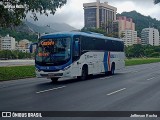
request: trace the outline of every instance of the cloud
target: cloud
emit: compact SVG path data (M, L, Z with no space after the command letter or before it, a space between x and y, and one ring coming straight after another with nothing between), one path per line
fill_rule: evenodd
M97 0L67 0L67 4L65 5L61 8L57 9L57 10L54 16L52 15L50 15L47 17L43 15L38 15L39 17L39 21L35 23L39 24L44 25L45 25L48 23L56 22L61 23L66 23L76 28L81 29L84 25L84 16L83 3L95 2ZM150 16L160 20L159 12L160 8L160 5L154 5L153 0L101 0L101 2L108 2L108 4L113 6L117 7L117 12L120 13L124 11L130 11L135 10L140 13L147 16L150 15Z
M81 29L84 25L84 18L83 3L88 2L92 2L95 0L80 0L82 1L76 0L68 0L66 5L65 5L61 8L57 9L57 10L54 16L53 15L49 15L47 18L45 15L38 15L39 20L36 22L34 23L44 25L48 23L56 22L61 23L66 23L76 28ZM27 17L30 21L35 22L29 18L29 16Z

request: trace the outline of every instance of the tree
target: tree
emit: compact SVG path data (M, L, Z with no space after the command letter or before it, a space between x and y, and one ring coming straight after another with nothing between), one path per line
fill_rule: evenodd
M160 3L160 0L154 0L155 5L156 4Z
M112 33L108 33L107 36L110 37L118 38L118 32L110 32Z
M93 32L103 34L105 36L118 38L118 32L114 32L110 33L107 34L106 30L105 30L102 28L91 28L83 27L81 30L81 32Z
M32 58L33 54L29 53L25 53L17 50L0 50L0 59L21 59L28 58Z
M130 58L131 57L160 57L160 46L145 45L140 45L136 44L138 45L126 46L125 45L125 49L126 57Z
M38 20L37 13L44 14L45 14L47 17L49 13L54 15L56 9L62 7L65 3L66 5L67 0L1 0L0 3L0 27L11 27L19 25L22 21L22 19L25 19L28 12L29 14L29 11L32 15L31 16L34 20Z

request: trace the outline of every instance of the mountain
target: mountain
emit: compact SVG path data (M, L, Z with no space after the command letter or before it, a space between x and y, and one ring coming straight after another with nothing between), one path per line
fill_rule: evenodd
M39 26L30 22L26 21L25 22L25 26L26 24L29 28L30 29L32 30L36 33L51 33L58 32L58 31L54 29L47 26Z
M35 33L34 30L30 29L30 27L26 24L24 22L18 26L14 27L13 30L17 32L21 32L19 33L24 32L31 35Z
M141 36L141 33L142 29L146 28L153 27L159 30L160 33L160 21L159 21L154 18L149 17L151 16L145 16L135 11L130 11L132 12L122 12L121 14L117 14L117 16L125 16L133 19L133 21L135 24L135 28L139 37Z
M16 39L16 41L22 40L23 39L27 39L34 42L37 40L37 33L51 33L65 31L69 31L76 30L75 28L67 24L63 23L53 23L47 24L44 26L37 25L32 23L28 21L22 21L24 22L20 25L16 27L12 28L0 28L0 36L6 36L8 34Z
M65 23L49 23L48 25L53 29L54 29L61 32L64 31L70 31L77 30L77 29Z
M8 34L12 37L14 37L16 41L21 41L19 40L27 39L34 42L37 40L37 34L35 34L33 30L29 29L29 27L27 25L23 24L22 25L12 28L0 28L0 36L4 37L5 36Z
M57 32L68 31L72 31L77 29L65 23L46 23L46 24L42 26L42 25L31 23L33 22L25 21L25 25L26 25L32 30L37 33L52 33Z

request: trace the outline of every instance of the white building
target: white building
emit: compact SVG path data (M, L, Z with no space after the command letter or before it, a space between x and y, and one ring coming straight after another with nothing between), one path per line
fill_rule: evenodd
M122 40L123 40L125 45L128 46L135 44L137 44L137 31L131 30L123 30L122 33L123 35Z
M155 46L159 46L160 44L159 35L159 31L157 29L153 28L144 28L141 33L141 41L142 45L146 45L149 44Z
M15 48L15 38L11 37L8 35L4 37L1 37L1 48L0 46L1 50L14 50Z

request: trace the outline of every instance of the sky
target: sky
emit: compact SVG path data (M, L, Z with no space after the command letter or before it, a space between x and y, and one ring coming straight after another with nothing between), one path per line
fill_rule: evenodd
M62 7L57 9L56 13L53 15L49 15L48 17L44 15L38 15L39 20L33 23L36 23L34 24L46 25L53 22L56 23L66 23L78 29L82 29L80 28L84 27L84 16L83 3L95 2L97 0L67 0L67 4L66 4ZM160 4L155 5L153 1L154 0L99 0L102 2L108 2L108 4L117 8L117 13L121 13L125 11L127 12L135 10L140 13L146 16L150 16L153 18L157 18L155 19L160 20ZM29 20L33 22L33 21L29 19Z

